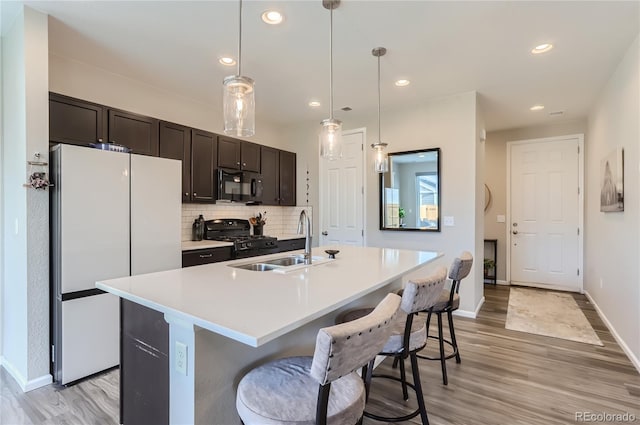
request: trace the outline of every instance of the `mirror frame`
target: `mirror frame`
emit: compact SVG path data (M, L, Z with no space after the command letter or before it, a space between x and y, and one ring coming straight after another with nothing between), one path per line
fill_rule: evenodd
M437 228L406 227L385 227L384 222L384 176L390 173L380 173L379 182L379 230L390 231L408 231L431 232L441 232L441 207L442 203L441 190L441 148L430 148L426 149L423 149L399 152L388 153L390 168L391 166L393 156L431 152L437 152L438 159L437 164L438 205L438 209Z

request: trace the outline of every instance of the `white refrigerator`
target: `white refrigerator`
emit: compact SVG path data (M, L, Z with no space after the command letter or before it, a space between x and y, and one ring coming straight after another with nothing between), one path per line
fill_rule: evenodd
M119 298L95 288L96 281L177 268L181 268L181 161L107 151L70 145L57 145L51 149L50 162L51 181L54 185L51 189L51 260L52 304L52 371L56 382L65 385L119 364L120 342Z

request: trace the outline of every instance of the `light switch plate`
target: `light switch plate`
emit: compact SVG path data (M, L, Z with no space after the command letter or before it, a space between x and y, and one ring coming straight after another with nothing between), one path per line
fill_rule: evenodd
M452 216L444 216L444 226L454 226L455 224L454 217Z
M505 215L497 215L497 222L500 223L504 223L506 222L506 218Z
M187 374L187 345L183 343L176 341L175 352L175 366L176 372L182 374L186 376Z

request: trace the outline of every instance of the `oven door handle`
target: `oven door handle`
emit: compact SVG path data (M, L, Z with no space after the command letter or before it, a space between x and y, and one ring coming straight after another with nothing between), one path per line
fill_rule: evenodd
M255 178L252 178L251 181L251 197L255 197L256 196L257 188L257 182Z

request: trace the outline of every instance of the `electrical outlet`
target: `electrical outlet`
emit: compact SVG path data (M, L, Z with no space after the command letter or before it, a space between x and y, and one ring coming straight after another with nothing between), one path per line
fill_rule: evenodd
M603 280L604 279L600 278L600 287L602 290L603 286Z
M455 224L454 217L452 216L444 216L444 226L454 226Z
M183 343L176 341L175 352L175 366L176 372L182 374L186 376L187 374L187 345Z
M506 222L506 218L505 215L497 215L497 222L500 223L504 223Z

